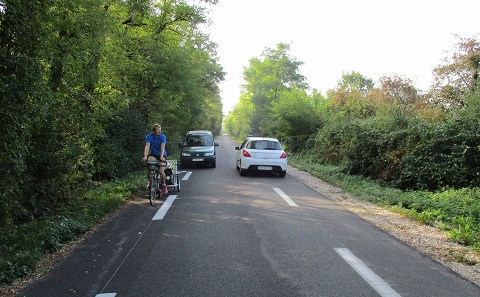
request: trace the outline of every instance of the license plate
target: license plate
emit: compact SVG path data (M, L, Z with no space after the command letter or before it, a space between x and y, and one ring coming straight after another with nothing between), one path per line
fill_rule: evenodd
M270 166L258 166L258 170L272 170L272 167Z
M195 162L204 161L204 158L195 158L191 160Z

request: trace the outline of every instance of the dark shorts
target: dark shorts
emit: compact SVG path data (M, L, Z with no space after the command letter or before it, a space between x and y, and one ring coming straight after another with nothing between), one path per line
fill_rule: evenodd
M156 158L156 159L160 161L160 155L149 154L148 157L152 156Z
M160 161L160 155L149 154L147 158L148 160L148 157L152 156L152 157L156 158L157 161ZM165 163L161 162L160 164L160 168L162 168L166 166ZM166 159L166 156L165 157Z

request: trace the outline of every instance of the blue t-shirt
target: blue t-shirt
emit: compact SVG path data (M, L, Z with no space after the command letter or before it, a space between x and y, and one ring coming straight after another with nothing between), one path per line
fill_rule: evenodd
M165 135L161 133L157 136L152 132L146 136L146 142L151 144L150 145L150 154L158 156L160 156L160 145L163 143L167 144L166 143L166 137ZM167 156L167 152L165 148L164 153L164 157Z

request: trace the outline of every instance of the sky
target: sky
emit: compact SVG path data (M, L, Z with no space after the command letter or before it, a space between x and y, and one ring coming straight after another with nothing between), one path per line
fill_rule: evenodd
M325 95L327 90L335 88L342 74L356 71L375 82L382 76L398 75L412 80L418 90L428 90L433 80L432 71L448 55L446 51L453 51L455 43L459 41L455 35L466 38L480 36L480 0L395 0L327 0L219 0L218 4L210 7L209 17L212 23L206 30L212 41L218 44L217 52L220 63L227 74L220 86L224 115L228 113L239 101L244 67L249 67L249 59L260 56L265 48L275 48L278 43L290 44L290 56L303 63L299 70L307 79L310 87L318 90Z

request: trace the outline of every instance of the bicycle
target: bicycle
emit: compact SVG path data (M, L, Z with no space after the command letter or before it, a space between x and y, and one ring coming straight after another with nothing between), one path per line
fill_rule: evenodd
M156 199L161 199L163 195L161 188L161 184L159 170L161 166L166 166L167 162L165 161L153 160L148 160L145 162L147 167L151 172L150 171L149 186L149 197L150 203L153 207L155 204ZM160 164L163 163L162 165Z

